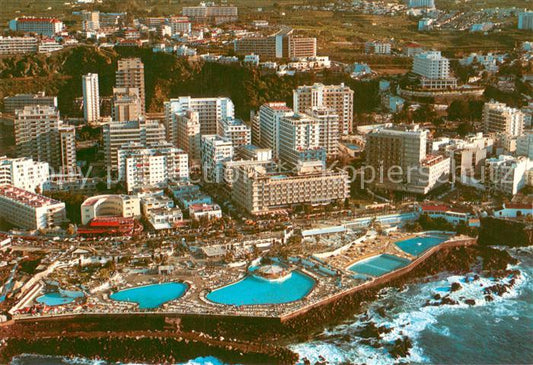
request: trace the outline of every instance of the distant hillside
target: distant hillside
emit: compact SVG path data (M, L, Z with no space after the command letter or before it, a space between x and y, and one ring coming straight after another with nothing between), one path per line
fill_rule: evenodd
M292 90L299 85L310 84L314 82L336 83L344 82L356 91L355 104L356 114L372 111L379 103L377 82L360 82L352 80L348 76L335 74L326 71L320 74L309 73L292 76L279 77L274 74L262 74L259 70L238 65L225 65L200 61L190 62L185 59L162 53L153 53L150 49L130 48L108 49L100 50L94 47L81 46L54 53L50 56L39 54L0 58L0 100L5 96L23 92L35 92L43 90L52 95L58 95L60 110L63 116L78 116L80 111L73 108L73 100L82 95L81 75L91 72L99 73L100 91L102 96L111 95L114 83L117 60L122 57L140 57L145 65L146 101L148 112L163 111L163 102L172 97L187 95L198 96L229 96L235 103L237 116L247 120L250 110L256 109L263 103L269 101L285 101L292 106Z

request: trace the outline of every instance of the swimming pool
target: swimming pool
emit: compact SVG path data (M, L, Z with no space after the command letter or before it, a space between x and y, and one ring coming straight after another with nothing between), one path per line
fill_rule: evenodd
M250 275L239 281L211 292L207 295L207 299L213 302L229 305L247 305L270 304L277 304L290 302L302 299L313 289L315 282L312 278L298 271L292 271L289 277L282 281L273 281Z
M397 269L405 266L411 262L407 259L387 254L384 254L376 256L363 260L354 264L348 268L351 271L361 274L369 275L374 276L380 276Z
M184 294L188 287L185 283L169 282L168 283L156 284L132 288L119 291L109 295L112 300L138 303L140 309L151 309L156 308L166 302L174 300L180 297Z
M48 306L55 306L67 304L73 302L77 298L83 297L84 295L82 292L78 291L59 290L59 292L53 292L47 293L37 298L36 302L44 304Z
M428 235L426 236L419 236L411 238L406 240L395 242L398 247L405 252L415 256L417 256L424 252L430 248L439 244L449 239L449 236L439 235Z

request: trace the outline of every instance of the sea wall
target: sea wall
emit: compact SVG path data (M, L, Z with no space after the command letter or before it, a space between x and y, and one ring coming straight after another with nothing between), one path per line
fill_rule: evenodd
M481 218L481 224L478 241L482 245L495 245L518 246L526 246L533 245L533 223L527 222L520 220L507 219L501 218L488 217L484 218Z

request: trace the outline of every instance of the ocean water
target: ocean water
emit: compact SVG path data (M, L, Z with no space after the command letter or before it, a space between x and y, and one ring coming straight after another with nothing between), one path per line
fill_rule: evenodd
M368 304L364 311L342 324L326 330L310 341L291 345L291 349L300 355L301 364L307 358L311 363L350 364L436 363L444 364L533 364L533 247L507 250L521 262L515 268L520 271L513 284L503 296L492 295L493 301L486 301L484 289L495 284L508 284L513 278L496 279L482 276L477 280L473 280L473 273L463 276L440 275L429 282L409 285L401 290L393 288L383 290L376 301ZM18 357L12 364L22 365L44 364L48 365L67 364L100 365L105 363L76 359L80 362L29 362L33 357ZM413 346L405 356L396 358L391 354L391 343L401 338L408 338ZM210 357L194 359L185 364L192 365L223 365L219 360ZM433 297L437 294L448 297L458 303L428 307L427 303L438 302ZM387 330L377 338L368 337L363 330L370 326L380 327ZM461 287L455 291L451 291L452 283L459 283Z
M521 261L516 267L520 272L513 285L502 297L493 295L494 301L486 301L484 289L495 284L509 283L511 278L496 279L482 276L479 280L471 281L473 275L461 276L442 275L427 283L409 285L402 290L391 288L383 290L376 301L369 304L364 312L338 326L326 330L310 342L291 345L292 350L298 353L301 360L307 359L312 363L323 361L333 364L343 363L364 364L421 363L460 364L533 364L533 247L518 249L509 249L510 253ZM397 358L391 355L391 344L401 338L408 338L413 345L406 356ZM427 306L427 302L437 302L433 298L435 294L446 295L458 303L453 305ZM389 331L376 338L368 338L364 330L370 326L381 327ZM460 283L461 289L451 292L452 283Z

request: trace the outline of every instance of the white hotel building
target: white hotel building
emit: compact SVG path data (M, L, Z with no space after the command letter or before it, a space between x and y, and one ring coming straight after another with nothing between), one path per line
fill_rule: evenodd
M42 229L58 225L67 221L66 217L65 204L59 201L15 187L8 184L0 185L0 217L9 223L21 228L31 230Z
M125 122L111 122L104 125L103 132L104 147L107 166L114 170L118 170L118 151L120 147L131 142L138 143L148 146L157 144L165 141L165 129L163 125L157 121L129 121Z
M440 51L427 51L416 54L413 59L413 67L412 72L421 76L421 86L425 88L436 89L453 88L457 88L457 79L450 76L450 64L448 59L442 56Z
M204 176L206 178L211 182L222 183L223 181L223 174L224 168L223 163L232 160L234 155L234 148L231 140L217 135L203 135L201 141L201 163Z
M337 201L343 201L349 197L349 179L347 171L334 171L324 170L320 162L307 162L300 166L298 174L290 174L268 173L263 166L242 166L237 169L238 177L232 184L232 199L236 204L252 214L270 213L275 210L301 204L322 205Z
M197 112L200 125L201 135L214 134L218 133L218 126L221 121L226 118L234 118L234 105L230 98L225 97L195 98L188 96L184 96L165 102L165 126L168 131L178 130L172 125L177 122L177 117L182 115L189 110ZM166 136L169 141L175 138L173 135Z
M188 156L187 153L169 143L163 143L146 147L144 145L136 143L130 143L122 146L118 151L119 179L124 180L128 191L145 188L164 188L171 182L181 181L189 178Z
M223 137L228 138L232 141L235 148L245 145L249 145L251 142L251 128L247 125L240 119L229 118L225 118L219 123L218 134Z
M33 192L37 189L42 190L44 184L49 178L49 164L45 162L34 161L30 158L9 158L5 157L0 157L0 185L9 184L22 189Z
M87 122L92 122L100 120L100 106L99 89L99 85L98 74L91 73L82 76L83 100L84 113L84 117Z
M524 123L524 113L518 109L509 107L506 104L492 101L484 104L483 111L483 121L486 133L499 133L504 134L510 137L517 137L523 135Z

